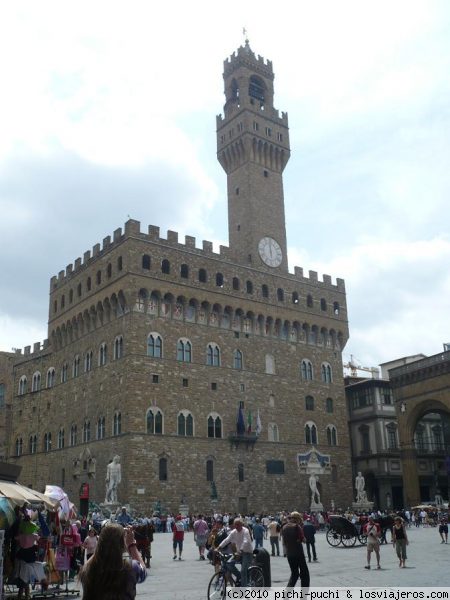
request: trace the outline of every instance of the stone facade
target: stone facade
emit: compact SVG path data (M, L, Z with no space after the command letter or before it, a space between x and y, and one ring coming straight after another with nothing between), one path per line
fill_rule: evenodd
M243 153L236 169L248 179L236 186L234 170L227 166L229 194L239 191L244 208L230 204L230 223L242 222L246 238L230 236L230 248L222 247L217 254L206 240L199 249L193 236L179 242L177 232L168 231L165 239L154 225L142 232L139 222L132 220L50 280L48 341L15 358L11 396L12 414L9 459L23 466L21 482L40 488L47 483L63 485L75 502L82 484L90 483L90 500L104 501L106 466L116 453L121 457L122 477L118 500L149 513L157 501L174 512L182 502L195 512L212 509L255 511L309 506L308 476L299 469L298 456L314 448L331 460L318 479L325 508L334 500L336 506L347 507L351 501L352 481L341 353L349 336L344 282L324 275L322 280L311 270L307 278L300 267L288 274L281 172L288 154L287 117L282 118L286 132L272 162L258 153ZM264 78L259 66L267 64L245 47L230 61L240 69L240 99L253 72ZM245 111L242 128L235 129L245 147L253 109L264 132L275 115L242 100L242 106L234 106L234 112ZM263 262L257 242L260 236L276 239L283 255L277 266L270 266L272 246ZM253 221L260 189L263 205L271 198L271 212L264 211ZM244 416L246 432L236 430L239 406ZM278 183L268 193L264 183L276 179Z

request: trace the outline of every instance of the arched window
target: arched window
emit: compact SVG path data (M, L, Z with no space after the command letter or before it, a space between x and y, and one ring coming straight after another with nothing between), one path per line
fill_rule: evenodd
M326 401L326 412L329 413L333 413L334 411L334 403L332 398L327 398Z
M101 271L99 270L96 275L96 280L98 285L102 284L101 283L102 277Z
M35 454L37 451L37 436L34 434L29 437L29 453L31 454Z
M107 268L107 277L110 278L111 278L112 274L112 267L111 263L108 263Z
M269 423L268 426L268 441L273 442L279 442L279 431L278 427L276 423Z
M278 288L277 291L277 298L280 302L284 301L284 290L282 288Z
M332 370L331 366L327 363L322 363L321 368L321 378L323 382L327 383L331 383L332 381Z
M72 424L70 432L70 444L71 446L75 446L77 443L77 425L73 424Z
M83 442L86 443L90 441L91 437L91 430L90 421L86 419L83 425Z
M105 417L99 417L97 423L97 439L104 439L105 437L105 426L106 424Z
M72 303L73 301L73 291L74 290L70 289L69 294L69 303Z
M311 396L309 395L305 397L305 409L309 411L313 411L314 409L314 398Z
M146 270L150 270L151 266L151 259L149 255L145 254L142 257L142 269Z
M88 351L85 356L84 362L84 366L85 372L87 372L91 371L92 367L92 363L93 353L92 351Z
M23 452L23 441L21 437L17 437L15 443L15 456L21 456Z
M91 291L92 284L91 279L91 277L88 277L86 283L87 291Z
M266 354L265 359L265 372L268 374L275 374L275 361L273 356L269 354Z
M52 445L51 432L50 434L49 432L44 434L44 441L43 445L44 449L44 452L48 452L51 451Z
M340 311L340 307L339 302L334 302L333 305L333 311L336 316L339 315Z
M121 413L120 411L116 411L113 418L113 436L117 436L121 434Z
M308 359L304 359L301 363L301 376L303 380L312 380L313 378L313 368L312 363Z
M313 298L311 294L308 294L306 299L306 303L308 308L312 308L313 306Z
M61 308L64 308L65 306L65 297L64 293L61 297Z
M234 290L238 291L240 288L240 282L239 278L235 277L234 277L232 281L232 285L233 289Z
M326 311L327 309L327 303L325 299L323 297L320 301L320 306L322 311Z
M107 346L105 342L100 345L98 359L98 364L99 366L103 366L106 364L107 360Z
M31 391L34 392L36 392L40 390L41 384L41 376L40 372L36 372L33 374L32 381L32 387Z
M65 363L62 365L61 372L61 383L63 383L67 382L68 378L68 365L69 364Z
M316 425L312 422L309 422L305 424L305 443L308 444L315 445L318 443L317 440L317 429Z
M249 81L249 97L254 98L264 104L265 98L265 87L263 82L258 76L252 75Z
M265 284L263 284L261 289L262 291L262 297L264 298L268 298L269 296L269 290L267 285Z
M209 415L207 420L208 438L222 438L222 421L219 415L214 413Z
M177 343L177 360L181 362L192 362L192 346L190 341L186 339L180 339Z
M80 297L81 297L82 293L82 285L80 282L77 286L77 296Z
M327 438L327 442L329 446L337 446L337 431L335 426L333 425L328 425L326 430Z
M123 337L124 336L120 335L115 338L114 345L114 359L117 360L123 357Z
M165 458L160 458L159 461L159 480L162 481L166 481L168 480L168 476L167 459Z
M210 343L207 347L207 365L210 366L220 366L220 350L216 343Z
M47 388L51 388L54 386L55 382L55 369L56 368L52 367L48 369L46 379L46 386Z
M23 395L26 393L27 389L27 379L25 375L24 375L20 378L19 383L18 395Z
M292 294L292 303L294 304L298 304L299 302L299 296L298 292L295 292L295 290Z
M147 355L156 358L162 358L162 338L157 332L153 332L148 335L147 342Z
M182 264L180 268L180 277L182 278L186 278L186 280L189 276L189 268L187 264Z
M163 415L160 409L154 407L148 410L146 419L147 423L147 433L151 434L162 435L163 433Z
M243 367L243 355L241 351L237 349L234 352L234 363L233 365L235 369L237 369L241 370Z
M438 450L444 450L444 446L442 432L442 427L439 425L434 425L432 428L432 441L433 449ZM394 434L391 439L395 439L395 445L396 443L396 430L394 424L390 424L387 426L388 432L388 436L390 431L394 430ZM397 447L396 445L394 446L388 446L391 447Z
M165 259L163 259L161 263L161 269L162 273L166 274L170 274L170 264L169 260Z
M209 483L214 481L214 462L211 458L206 461L206 479Z
M177 427L177 431L179 436L193 436L193 418L191 413L187 411L181 411L178 416Z
M241 462L239 465L238 463L238 480L239 482L243 482L245 478L244 475L244 466Z
M117 259L117 269L118 271L122 271L123 267L123 260L122 256L119 256Z
M198 274L198 276L199 282L206 283L207 281L207 273L205 269L204 268L200 268Z
M63 449L65 445L65 435L64 428L60 428L58 432L57 448L59 449Z
M253 283L249 280L247 280L246 283L246 292L249 294L253 294Z
M223 287L224 281L223 274L219 272L217 273L216 274L216 286L219 287Z
M73 364L73 378L75 378L79 376L80 366L80 359L79 355L77 355L74 357Z

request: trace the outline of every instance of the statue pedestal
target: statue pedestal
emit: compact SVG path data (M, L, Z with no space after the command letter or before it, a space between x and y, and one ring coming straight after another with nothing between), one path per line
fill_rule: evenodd
M353 511L358 513L365 512L372 512L373 508L374 502L366 501L362 501L364 502L353 502L352 505Z
M189 506L186 504L180 504L179 507L179 514L183 517L185 517L189 515Z
M315 501L312 501L311 504L310 508L310 512L322 512L324 509L323 504L319 502L320 503L316 503Z
M122 506L120 503L116 502L107 502L103 503L100 503L99 505L102 511L105 515L109 517L113 517L115 516L118 509Z

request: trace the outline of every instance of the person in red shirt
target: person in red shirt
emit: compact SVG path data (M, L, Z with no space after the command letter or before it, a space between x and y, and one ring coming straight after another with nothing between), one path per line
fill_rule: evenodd
M178 549L178 560L182 561L182 555L184 536L184 526L181 515L178 515L172 525L173 537L173 551L174 553L173 560L176 560L177 556L177 547Z

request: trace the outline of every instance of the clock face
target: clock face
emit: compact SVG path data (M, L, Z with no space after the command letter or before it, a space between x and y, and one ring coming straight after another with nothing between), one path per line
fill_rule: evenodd
M260 240L258 247L259 252L260 256L264 263L271 267L276 267L280 265L282 261L282 251L280 246L273 238L269 237L265 237Z

